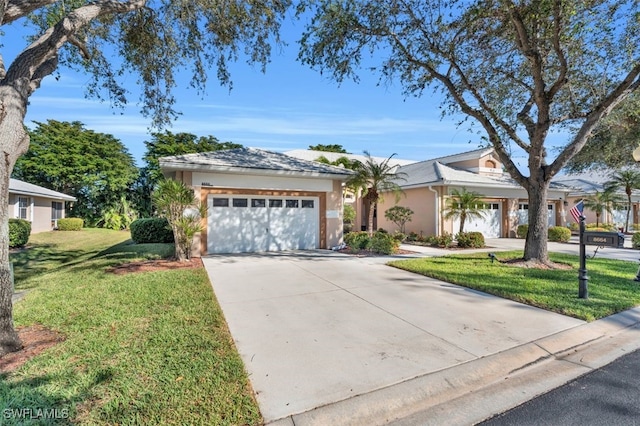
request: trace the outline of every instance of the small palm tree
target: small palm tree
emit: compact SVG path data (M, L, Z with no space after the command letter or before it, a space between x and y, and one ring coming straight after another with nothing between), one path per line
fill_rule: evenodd
M626 170L621 170L613 174L610 181L605 183L605 188L614 192L623 188L627 196L627 206L626 219L624 231L628 232L631 208L632 210L632 202L631 198L633 189L640 189L640 171L632 169L628 169Z
M456 189L452 190L452 197L447 200L447 204L444 212L447 219L454 218L460 218L460 233L464 232L464 227L466 219L479 218L483 217L486 212L482 209L478 207L483 205L482 201L483 195L473 191L467 191L467 189L463 187L461 191Z
M612 213L613 209L621 203L622 198L611 189L607 187L603 192L596 191L594 195L587 196L583 199L584 203L584 207L596 213L596 227L599 227L600 219L601 216L604 211Z
M394 192L398 200L399 195L402 191L397 182L405 180L406 174L397 171L395 166L389 164L392 157L396 155L395 153L385 160L379 163L374 160L366 150L364 153L366 158L364 162L357 161L354 168L355 174L347 180L347 186L355 189L361 191L364 203L368 210L368 231L371 236L373 233L373 228L374 208L377 202L382 199L381 193L388 192Z
M191 254L191 247L195 234L202 231L201 219L206 216L206 205L201 205L197 199L192 189L187 187L184 183L170 179L166 179L159 182L157 189L152 193L152 198L158 212L161 216L166 217L173 231L175 244L175 258L180 261L185 261L189 259Z

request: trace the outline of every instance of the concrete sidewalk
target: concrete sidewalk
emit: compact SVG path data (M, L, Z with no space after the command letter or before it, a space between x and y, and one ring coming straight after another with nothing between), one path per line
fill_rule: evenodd
M588 323L385 266L378 258L359 258L325 251L214 256L203 258L214 289L249 374L265 421L281 424L384 424L395 421L411 424L429 423L431 419L441 419L431 424L472 424L520 403L598 365L604 359L620 356L639 342L637 328L640 312L634 310L611 318ZM578 348L582 355L590 342L608 342L605 353L593 362L583 359L571 360L568 353ZM529 389L504 391L537 368L535 376L546 379L522 381ZM467 399L489 389L485 400L471 401ZM631 342L611 343L632 332ZM458 402L463 409L451 411Z

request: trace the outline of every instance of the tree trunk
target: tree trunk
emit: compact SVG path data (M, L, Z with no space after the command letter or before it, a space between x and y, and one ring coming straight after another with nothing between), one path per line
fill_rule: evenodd
M12 303L13 284L11 278L9 256L9 179L16 161L28 148L29 140L23 124L26 111L26 98L10 86L0 86L0 153L2 157L0 163L0 355L19 350L22 346L13 324Z
M528 202L529 207L528 212L528 231L525 244L524 255L524 260L535 260L539 262L549 264L547 243L548 235L548 220L547 197L549 182L540 181L542 182L532 182L528 192L529 197Z
M466 221L466 215L465 213L461 213L460 216L460 225L459 232L462 233L463 233L465 221Z
M632 194L628 193L628 202L627 206L626 219L624 229L625 234L627 231L628 233L629 218L630 220L630 214L632 207L632 202L631 195Z
M373 200L369 202L368 221L368 232L370 236L372 236L374 231L374 213L376 204Z

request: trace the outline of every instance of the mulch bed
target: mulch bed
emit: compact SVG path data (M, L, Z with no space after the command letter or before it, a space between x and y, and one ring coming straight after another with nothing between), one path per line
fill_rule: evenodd
M34 326L21 327L16 330L23 345L22 349L18 351L6 354L0 358L0 373L9 373L20 367L30 359L38 355L45 350L65 340L64 336L57 332L46 328L40 325L32 325Z
M176 269L193 268L202 268L203 266L201 258L192 258L184 262L173 260L162 259L134 262L126 263L107 269L107 272L113 273L118 275L123 274L141 272L160 271Z
M358 257L375 257L388 256L383 254L377 253L367 250L352 250L348 248L344 248L346 249L338 250L339 254L340 253L346 254ZM399 249L391 255L406 254L414 254L418 252L406 250Z

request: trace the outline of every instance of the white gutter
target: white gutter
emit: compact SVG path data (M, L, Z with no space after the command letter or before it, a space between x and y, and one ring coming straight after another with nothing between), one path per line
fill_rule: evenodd
M439 223L440 209L439 195L437 191L433 189L431 185L430 184L427 188L427 189L435 194L435 228L436 236L440 235Z

